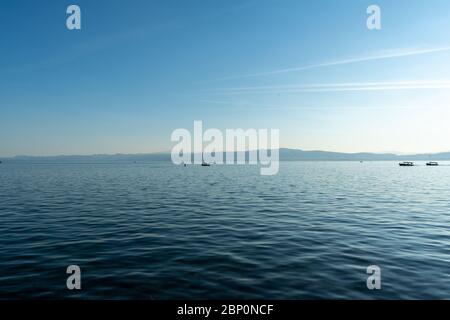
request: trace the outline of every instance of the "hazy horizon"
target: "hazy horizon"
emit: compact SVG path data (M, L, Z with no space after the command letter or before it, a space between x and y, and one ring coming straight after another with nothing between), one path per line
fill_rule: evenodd
M124 153L120 152L110 153L100 153L78 154L20 154L9 156L0 156L1 159L4 159L20 157L75 157L79 156L83 157L96 156L105 156L128 155L132 156L135 155L159 155L157 154L166 155L170 155L171 151L169 150L162 151L151 152L135 153ZM430 152L404 153L392 151L379 152L363 151L349 152L345 152L329 150L323 150L315 149L309 150L298 148L290 148L280 147L279 150L301 151L306 152L322 152L329 153L354 154L373 154L375 155L390 154L398 156L409 156L426 155L428 154L433 155L437 154L450 153L450 151ZM241 151L216 151L225 153L228 152L243 152ZM251 150L249 151L255 151L260 149ZM250 150L245 150L247 152Z

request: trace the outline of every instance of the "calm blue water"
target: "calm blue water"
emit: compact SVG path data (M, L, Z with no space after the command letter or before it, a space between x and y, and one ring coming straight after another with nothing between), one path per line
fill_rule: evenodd
M258 167L250 166L175 167L171 163L155 162L143 164L18 164L5 163L0 165L0 298L177 299L247 298L302 299L321 298L334 299L373 298L396 299L450 298L450 166L401 168L393 162L282 162L278 176L260 176ZM73 292L66 289L66 266L78 264L82 271L82 291ZM366 286L366 267L373 264L380 266L382 273L382 291L369 291Z

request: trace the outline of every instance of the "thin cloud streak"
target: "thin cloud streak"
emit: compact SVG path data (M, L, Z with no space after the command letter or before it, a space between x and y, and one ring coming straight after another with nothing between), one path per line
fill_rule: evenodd
M365 86L372 86L401 85L420 85L449 84L450 80L406 80L400 81L357 82L330 83L324 84L298 84L282 85L260 86L235 87L207 90L210 92L224 92L247 91L270 90L276 90L306 88L313 88L336 87Z
M241 109L250 109L273 110L313 110L336 109L362 109L366 110L373 109L423 109L438 108L436 109L449 108L446 106L433 104L428 106L416 105L382 105L368 106L358 105L333 106L329 105L315 106L310 105L300 106L274 105L244 102L223 101L219 100L199 100L198 103L203 103L221 105L225 105L229 107Z
M439 85L420 85L398 86L379 86L375 87L371 86L365 87L360 87L338 88L332 88L314 89L309 89L299 91L301 92L333 92L356 91L387 91L410 90L431 90L446 89L450 89L450 84L443 84Z
M298 67L281 69L257 73L240 75L227 77L216 80L221 81L256 77L260 77L294 72L304 71L308 70L333 66L350 64L362 62L379 60L396 58L419 55L450 51L450 46L445 47L422 49L417 48L411 49L399 49L380 52L378 54L366 56L358 57L322 63L309 65Z
M399 90L410 90L417 89L421 90L444 89L450 88L450 80L430 80L428 81L404 81L370 82L348 83L313 84L274 86L250 87L217 89L219 90L209 92L210 94L217 95L258 94L286 93L305 92L328 92L351 91L376 91Z

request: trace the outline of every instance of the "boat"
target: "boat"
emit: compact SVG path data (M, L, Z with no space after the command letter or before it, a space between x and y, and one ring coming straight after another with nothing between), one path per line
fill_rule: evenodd
M426 165L429 166L439 166L439 163L437 162L427 162Z
M210 166L210 164L205 162L204 159L203 152L202 155L202 162L201 166L208 167Z
M403 162L398 164L400 165L398 166L402 166L409 167L414 166L414 163L412 162Z

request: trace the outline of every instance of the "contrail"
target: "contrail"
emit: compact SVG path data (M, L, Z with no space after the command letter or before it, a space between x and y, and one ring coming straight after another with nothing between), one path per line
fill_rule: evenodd
M365 105L345 105L341 106L331 105L294 105L272 104L266 104L246 102L241 102L218 100L199 100L196 102L204 103L222 105L233 108L245 109L278 110L310 110L337 109L341 110L346 109L362 109L366 110L371 109L423 109L422 110L426 109L435 108L440 109L449 107L445 105L438 105L434 104L430 105Z
M228 88L224 88L210 91L209 93L216 95L256 94L284 93L301 92L327 92L350 91L370 91L393 90L431 89L443 89L450 88L450 80L439 80L417 81L413 81L397 81L375 82L364 82L342 83L314 84L301 84L272 86L263 86Z
M247 78L258 77L280 74L294 72L302 71L332 66L351 64L361 62L379 60L397 58L402 57L420 55L448 51L450 50L450 46L445 47L434 48L424 49L399 49L387 51L382 52L375 55L364 56L322 63L309 65L298 67L281 69L257 73L250 74L246 74L222 78L216 80L227 80Z

